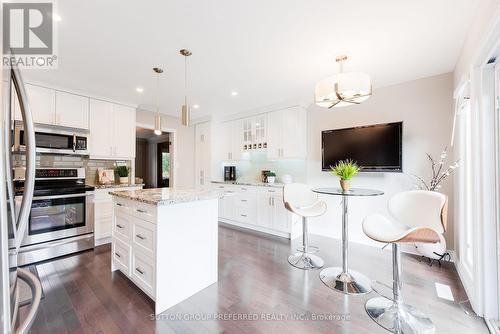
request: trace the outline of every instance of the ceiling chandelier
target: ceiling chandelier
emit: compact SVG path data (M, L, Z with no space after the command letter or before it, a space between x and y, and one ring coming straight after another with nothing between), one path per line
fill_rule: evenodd
M315 103L319 106L329 108L340 107L359 104L368 99L372 94L372 88L370 76L367 74L359 72L343 72L343 64L347 59L347 55L336 56L336 62L339 63L339 73L335 75L322 80L316 84L315 91Z
M159 97L160 93L159 86L159 77L162 72L163 74L163 69L156 67L152 69L156 74L157 78L157 82L156 103L156 111L154 129L154 134L159 135L163 134L162 133L161 126L161 119L159 103Z
M187 93L188 89L187 76L187 57L191 56L192 54L193 53L186 49L180 49L180 54L185 57L185 85L185 89L184 104L182 105L181 112L181 121L183 126L189 126L190 122L190 108L187 101Z

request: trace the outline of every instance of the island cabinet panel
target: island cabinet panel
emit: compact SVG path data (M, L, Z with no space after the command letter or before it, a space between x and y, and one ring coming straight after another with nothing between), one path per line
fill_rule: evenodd
M111 269L121 271L139 288L155 301L155 314L159 314L217 281L218 233L218 198L185 200L171 204L149 204L142 201L126 199L113 195L113 252Z

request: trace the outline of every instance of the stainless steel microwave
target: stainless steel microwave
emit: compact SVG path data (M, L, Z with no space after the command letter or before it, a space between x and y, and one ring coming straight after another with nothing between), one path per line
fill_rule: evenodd
M88 144L88 134L83 132L75 132L70 129L66 129L47 127L35 127L36 152L45 153L79 155L89 155ZM25 151L24 127L22 122L14 122L14 152L21 152Z

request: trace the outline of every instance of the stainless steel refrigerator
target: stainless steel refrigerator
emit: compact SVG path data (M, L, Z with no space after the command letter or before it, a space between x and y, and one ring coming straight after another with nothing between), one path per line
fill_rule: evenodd
M39 307L41 296L41 285L37 277L27 270L17 267L17 254L27 227L33 195L36 163L35 142L35 137L32 117L29 104L22 80L18 69L6 67L2 61L1 67L2 91L1 100L2 121L0 125L0 230L0 256L1 274L0 278L1 294L0 312L2 320L0 329L1 333L27 333L34 321ZM16 213L14 205L14 189L11 164L12 158L11 104L12 90L16 91L18 98L25 129L26 151L26 173L24 191L20 210ZM31 305L25 306L30 308L27 316L22 319L18 319L18 311L20 306L19 297L19 280L25 281L32 291Z

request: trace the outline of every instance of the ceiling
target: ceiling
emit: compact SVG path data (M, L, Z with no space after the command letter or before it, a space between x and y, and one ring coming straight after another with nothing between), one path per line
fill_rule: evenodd
M452 71L456 63L468 30L480 0L430 0L412 1L390 0L317 0L313 1L299 0L220 0L216 1L194 0L170 1L155 0L143 1L119 0L66 0L57 2L57 11L62 19L58 23L58 69L25 71L26 81L36 81L122 102L139 105L147 109L154 109L156 82L152 67L159 66L165 70L160 79L160 109L163 114L179 115L184 93L184 59L178 52L183 47L194 52L188 61L189 93L191 104L199 104L200 108L193 111L193 118L216 114L237 113L285 101L300 100L312 101L315 82L336 72L335 55L346 54L350 57L344 69L367 72L372 76L375 92L380 87ZM141 95L135 91L137 86L145 89ZM238 96L232 96L230 91L238 91Z

